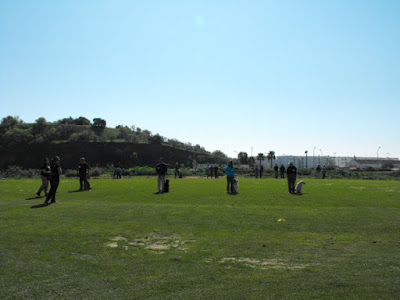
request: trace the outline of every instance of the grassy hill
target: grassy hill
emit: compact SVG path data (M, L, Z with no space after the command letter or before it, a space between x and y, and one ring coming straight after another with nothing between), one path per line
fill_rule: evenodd
M188 143L183 143L175 139L169 139L134 126L119 125L115 128L106 128L106 121L98 118L93 119L93 123L84 117L75 118L65 118L52 123L48 122L43 118L38 118L35 123L25 123L17 117L7 116L0 121L0 170L12 165L16 165L26 168L39 168L45 157L61 156L65 168L75 168L80 157L85 156L92 165L105 166L109 164L120 162L126 166L142 165L152 166L158 161L160 157L164 157L167 163L172 165L177 162L187 166L193 166L193 158L199 163L207 163L226 162L227 156L217 149L212 154L199 145L192 145Z

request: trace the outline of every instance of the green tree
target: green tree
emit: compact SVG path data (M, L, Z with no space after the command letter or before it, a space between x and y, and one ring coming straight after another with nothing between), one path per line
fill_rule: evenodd
M237 157L240 164L248 164L248 154L245 152L239 152L238 155L238 157Z
M157 134L153 136L150 136L149 138L149 142L150 144L161 145L162 143L163 138L158 134Z
M141 128L137 128L138 138L140 143L149 143L149 140L151 136L151 132L147 130L138 130Z
M118 127L117 125L118 132L119 130L118 138L123 139L127 142L131 142L136 143L138 142L138 139L137 134L128 127L126 126L119 125Z
M43 117L39 117L32 126L32 133L35 135L40 135L46 130L47 126L47 122L45 118Z
M3 118L0 124L0 134L3 134L10 129L15 128L13 127L19 126L24 122L18 118L20 117L16 117L8 116L4 118Z
M91 125L90 119L89 121L87 118L80 116L80 117L74 120L74 124L77 125Z
M257 156L257 160L259 161L259 166L261 167L262 162L265 158L264 154L263 153L259 153Z
M106 127L106 121L100 118L94 118L93 121L92 128L95 133L99 136L103 133Z
M255 163L255 158L252 156L248 158L248 163L250 167L254 167Z
M272 169L272 161L275 160L276 156L275 158L275 151L269 151L267 155L267 160L270 161L270 166Z
M16 144L27 144L32 142L34 138L29 129L24 129L16 127L14 127L10 129L3 135L3 139L5 143L9 145Z
M106 121L104 119L98 118L94 118L93 120L93 124L92 126L96 128L99 128L103 130L106 128Z
M58 124L69 124L73 125L74 123L74 119L71 117L67 118L64 118L57 121Z
M94 139L93 134L93 133L88 130L82 132L78 132L71 134L71 135L68 140L71 142L89 142Z
M218 159L218 161L227 161L228 159L227 155L221 151L220 150L216 150L212 152L212 155Z

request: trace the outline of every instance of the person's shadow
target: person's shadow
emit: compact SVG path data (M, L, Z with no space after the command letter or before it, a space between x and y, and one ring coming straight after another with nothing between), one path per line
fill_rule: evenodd
M85 190L81 190L80 189L76 190L68 191L68 193L73 193L82 192Z
M36 196L34 197L27 198L24 200L35 200L40 199L45 197L43 196L44 197L40 196Z
M39 204L37 205L31 206L31 210L32 209L42 208L50 206L50 203L41 203L43 204Z

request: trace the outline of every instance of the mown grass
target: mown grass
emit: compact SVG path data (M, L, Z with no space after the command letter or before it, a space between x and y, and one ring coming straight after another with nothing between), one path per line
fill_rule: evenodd
M79 185L78 180L65 179L59 184L58 203L43 208L38 205L45 200L33 198L40 180L0 180L0 298L9 299L319 299L323 298L346 299L397 299L400 291L400 187L397 181L308 180L302 196L286 194L286 180L264 179L240 179L240 193L236 195L225 194L225 179L190 178L171 180L171 193L155 195L156 178L135 177L130 179L115 180L105 179L92 180L93 192L74 192Z

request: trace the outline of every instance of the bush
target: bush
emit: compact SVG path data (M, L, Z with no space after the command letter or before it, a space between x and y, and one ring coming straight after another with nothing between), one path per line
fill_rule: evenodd
M103 173L101 168L95 167L97 168L92 168L90 172L90 176L93 177L100 177Z
M75 170L66 169L64 173L66 177L78 177L78 172Z
M16 178L31 178L39 175L41 171L37 170L31 169L24 170L22 167L13 165L7 168L5 172L3 172L3 176L6 177L11 178L9 177Z
M132 176L133 174L139 176L153 176L157 175L155 171L155 168L149 167L134 167L129 169L130 173L131 171Z

